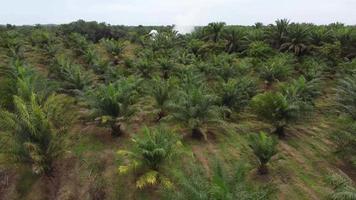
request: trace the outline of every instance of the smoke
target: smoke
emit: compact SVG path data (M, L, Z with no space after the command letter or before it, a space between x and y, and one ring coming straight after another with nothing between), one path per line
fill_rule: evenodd
M177 24L179 25L174 25L174 30L178 32L180 34L187 34L193 32L195 28L193 25L181 25Z
M179 0L181 1L175 3L171 5L172 7L179 8L180 12L176 15L174 17L174 30L178 31L178 33L183 34L185 34L193 32L195 28L195 26L204 24L204 22L208 21L211 14L212 9L216 6L219 5L220 0Z

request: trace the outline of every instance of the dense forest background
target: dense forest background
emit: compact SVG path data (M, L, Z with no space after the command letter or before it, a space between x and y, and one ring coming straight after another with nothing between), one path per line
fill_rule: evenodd
M322 25L293 23L286 19L281 19L268 26L258 22L252 26L227 25L222 22L215 22L194 29L190 34L179 34L173 26L118 26L80 20L69 24L24 26L5 25L0 27L0 199L173 199L226 200L287 199L291 200L312 199L356 200L356 58L356 27L337 23Z

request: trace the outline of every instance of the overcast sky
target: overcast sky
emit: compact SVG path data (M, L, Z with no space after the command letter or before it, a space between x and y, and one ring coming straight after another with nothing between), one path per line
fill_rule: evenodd
M236 24L249 25L255 22L271 23L278 18L286 18L296 22L312 22L318 24L326 24L338 21L348 24L356 24L356 0L0 0L0 24L15 24L19 25L24 24L53 24L66 23L80 19L97 21L112 24L135 25L169 25L173 24L188 25L204 25L212 21L223 21L229 24Z

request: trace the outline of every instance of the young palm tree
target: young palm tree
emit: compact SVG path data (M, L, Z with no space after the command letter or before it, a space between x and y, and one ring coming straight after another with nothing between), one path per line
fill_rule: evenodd
M13 96L16 95L26 100L29 100L32 93L36 93L39 100L43 100L51 94L55 90L55 86L43 77L36 74L32 67L23 65L21 62L17 61L7 66L0 67L0 107L2 107L11 110L14 108L13 101Z
M253 200L262 199L266 200L273 199L273 188L269 186L265 187L256 187L250 183L247 179L248 166L239 161L231 174L218 162L215 164L211 173L211 177L207 178L202 168L195 165L189 166L189 171L184 174L180 174L176 175L178 180L177 187L174 191L171 189L167 190L164 199L168 200L172 199L177 200L187 200L185 199L194 200Z
M355 120L356 118L356 97L355 99L356 93L356 75L349 75L340 81L336 89L337 95L337 103L339 110L345 113Z
M84 54L83 56L86 62L89 66L93 66L97 61L99 59L98 52L96 50L94 45L91 45L90 47L89 45L87 49L85 49Z
M33 92L28 102L18 96L14 96L14 101L15 109L14 113L9 112L4 110L0 110L0 130L2 133L0 137L1 144L0 154L4 154L10 163L18 164L18 163L31 166L32 170L35 174L42 174L51 175L53 168L53 161L63 153L63 140L70 124L73 118L71 111L67 106L69 102L64 95L51 95L43 104L39 104L37 97Z
M169 131L167 128L159 127L155 129L149 129L146 127L141 135L137 135L132 141L134 146L132 151L119 150L117 155L130 159L128 164L119 166L119 172L122 174L126 173L131 170L140 170L145 171L138 179L136 182L136 186L141 189L149 185L154 185L158 183L168 186L172 184L169 179L165 177L163 169L164 165L171 161L172 161L173 157L177 155L180 144L179 139L175 133Z
M108 122L112 130L111 132L112 136L119 136L125 133L122 127L123 121L130 117L136 111L133 107L137 100L138 96L137 87L140 81L132 77L129 78L123 78L116 82L105 85L100 85L96 88L90 91L89 92L87 98L88 98L88 102L93 111L94 116L100 117L103 123L107 123Z
M313 104L313 102L314 98L320 95L319 86L319 79L314 79L310 81L308 81L303 77L305 76L300 76L299 78L294 80L290 83L282 85L281 89L281 93L290 98L295 98L300 100L306 103Z
M147 79L151 78L151 76L155 69L155 67L152 61L146 58L144 59L140 59L137 63L135 67L136 67L137 71L141 77Z
M270 58L265 62L261 63L262 67L259 69L261 78L262 78L266 81L266 85L269 86L275 81L280 81L286 79L292 72L292 67L294 60L292 56L287 54L277 54L277 55Z
M217 89L217 92L220 99L220 105L225 107L229 109L229 113L228 111L227 116L229 119L231 111L239 111L245 107L249 102L251 98L255 95L257 90L257 86L255 82L251 79L248 76L247 78L235 79L229 79L226 83L222 83Z
M248 56L253 57L259 59L265 60L270 57L274 55L275 53L273 48L268 44L262 41L253 41L255 42L251 42L248 47L245 51Z
M303 112L305 112L304 107L304 102L299 101L296 99L289 98L278 92L277 93L273 92L268 92L261 94L257 95L252 99L251 106L252 110L256 113L259 118L272 124L275 128L275 133L281 138L285 137L285 133L284 128L289 124L297 121L300 117Z
M251 135L249 145L253 151L253 152L258 159L259 161L259 165L258 172L262 175L266 174L268 173L268 169L267 164L270 160L277 152L277 147L278 141L274 138L270 136L263 132L258 133L260 134L255 134Z
M168 79L173 71L174 71L175 67L175 63L169 58L163 57L165 58L162 58L158 59L158 63L164 79Z
M178 96L175 103L172 104L172 117L178 121L183 123L191 129L192 137L197 139L206 138L206 134L201 130L203 124L211 122L219 122L220 117L220 112L218 108L215 104L217 99L214 95L209 94L204 87L197 87L193 85L187 85L184 89L178 92Z
M100 40L100 42L105 48L107 52L114 60L115 61L113 61L115 65L118 64L119 60L120 59L125 48L125 46L123 42L113 39L104 39Z
M92 74L88 71L84 71L80 65L74 64L68 59L62 56L58 56L60 57L57 57L55 63L50 70L50 74L61 80L63 89L68 91L71 93L77 94L84 90L85 89L90 85L94 78Z
M153 79L152 90L151 94L154 99L155 103L155 108L158 109L157 120L155 121L159 122L162 118L166 116L170 106L170 102L172 98L174 92L174 88L173 83L171 79L165 80L159 79L161 78L155 77L157 78Z
M353 186L353 181L348 177L344 175L338 174L332 174L329 178L328 176L328 181L334 188L333 187L333 191L329 196L329 198L332 200L355 200L356 198L356 189L354 185Z
M75 54L79 56L83 55L87 48L88 49L90 45L90 42L87 41L86 37L78 33L74 32L69 35L68 40L69 46L74 50Z

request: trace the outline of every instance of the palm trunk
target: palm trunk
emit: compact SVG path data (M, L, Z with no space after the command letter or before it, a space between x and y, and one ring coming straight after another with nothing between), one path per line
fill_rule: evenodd
M163 77L166 81L169 77L169 72L166 70L165 69L163 73Z
M284 126L280 126L276 128L275 133L277 134L280 139L282 139L286 137L285 131L284 130Z
M123 135L124 133L124 131L122 129L122 125L121 123L113 122L111 125L111 135L114 137L118 137Z
M259 169L258 167L258 172L261 176L262 175L268 174L268 168L266 164L260 164Z
M156 121L158 123L162 118L166 116L165 112L164 111L160 111L158 114Z
M198 128L193 128L192 131L192 138L196 139L201 140L204 136L203 132Z

